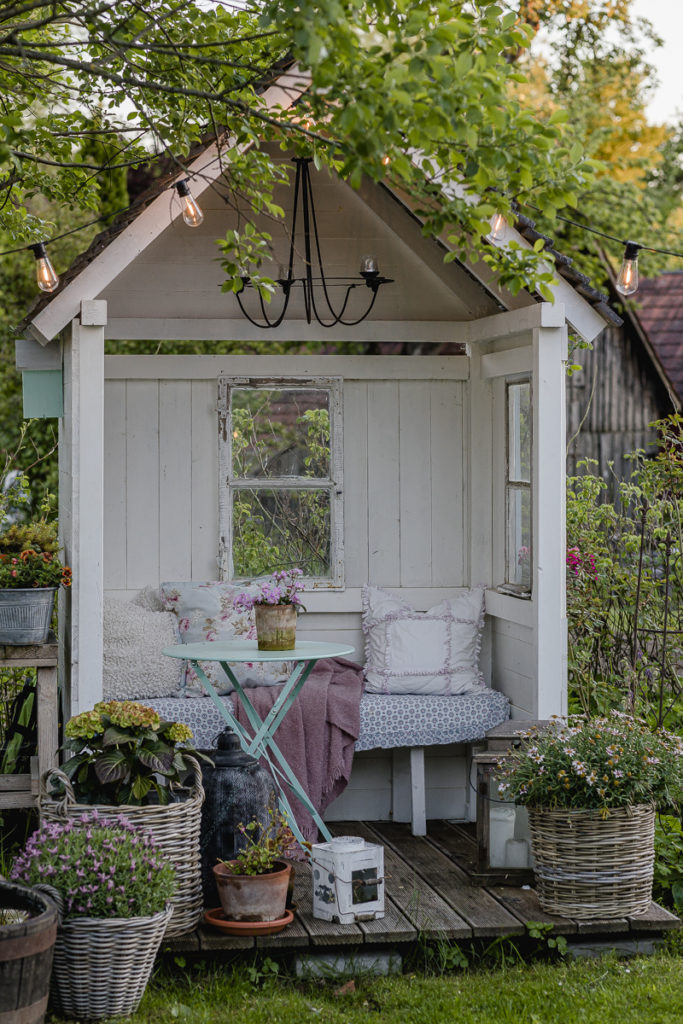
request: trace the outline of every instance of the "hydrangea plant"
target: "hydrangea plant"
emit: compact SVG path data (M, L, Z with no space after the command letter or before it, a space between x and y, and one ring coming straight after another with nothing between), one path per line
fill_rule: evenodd
M12 880L29 886L44 883L54 887L63 898L65 917L85 916L96 918L149 916L161 912L173 895L175 888L175 873L173 867L163 858L149 832L133 825L124 818L108 819L94 811L75 819L70 819L63 823L45 823L30 836L24 848L15 859L11 873Z
M65 731L67 739L62 750L75 752L61 767L72 783L77 801L84 804L139 805L157 802L166 805L170 800L173 789L181 785L185 774L193 768L186 755L206 758L189 745L193 733L184 723L164 721L154 709L133 701L111 701L97 703L92 710L83 712L66 723Z
M651 731L645 722L614 710L610 715L590 719L583 715L571 716L565 724L558 720L548 728L531 730L522 734L520 746L501 761L498 775L500 796L534 808L567 808L600 809L607 817L610 808L649 803L662 807L674 807L683 797L683 739L663 730Z
M276 572L266 579L261 581L257 581L253 589L242 591L234 599L234 606L239 609L248 611L256 605L294 605L299 611L304 609L299 595L304 588L304 584L302 579L303 573L302 569L295 568Z

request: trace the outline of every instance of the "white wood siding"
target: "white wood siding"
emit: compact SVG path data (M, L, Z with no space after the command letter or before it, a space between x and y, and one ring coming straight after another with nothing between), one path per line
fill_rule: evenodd
M319 635L323 631L360 645L359 589L368 581L408 591L423 608L470 582L466 577L463 536L465 527L463 392L466 361L462 357L355 359L320 358L304 362L309 373L322 364L330 374L343 367L346 587L354 593L352 607L328 594L320 606L313 594L307 604L320 610L301 621L301 635ZM218 492L217 375L231 372L231 359L222 359L218 367L213 357L187 357L183 361L187 379L179 379L175 357L155 357L151 375L149 362L139 357L107 357L105 375L105 588L120 597L169 579L217 579L218 529ZM269 358L249 359L250 375L274 373ZM289 373L297 376L296 357L286 361ZM245 367L241 357L233 372L243 374Z

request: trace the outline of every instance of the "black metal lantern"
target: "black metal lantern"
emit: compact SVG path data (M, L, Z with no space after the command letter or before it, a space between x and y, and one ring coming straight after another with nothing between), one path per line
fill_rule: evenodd
M203 766L203 779L205 791L205 801L203 805L200 842L203 896L205 906L210 909L220 904L212 870L218 859L231 860L246 846L246 838L237 830L240 823L247 824L255 819L266 828L269 819L268 810L275 805L275 790L272 778L256 759L242 750L238 738L230 728L226 728L216 737L216 750L206 751L215 764Z

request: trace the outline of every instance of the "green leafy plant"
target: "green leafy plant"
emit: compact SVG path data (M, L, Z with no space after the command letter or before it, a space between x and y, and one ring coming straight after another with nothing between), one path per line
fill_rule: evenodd
M543 729L534 728L525 733L521 745L505 758L498 770L500 796L526 806L549 808L574 808L599 809L607 816L610 808L646 803L672 807L683 797L683 740L663 730L651 731L644 722L614 710L611 715L589 719L584 716L572 716L564 726L558 719L556 725Z
M64 566L56 554L58 547L55 524L42 520L37 522L24 524L12 524L0 537L0 587L21 589L46 588L71 585L72 571L68 566Z
M32 834L14 862L11 874L13 880L29 886L44 883L54 887L63 896L66 917L86 916L95 918L151 916L163 910L175 891L175 870L161 855L148 831L140 828L121 818L115 821L102 817L94 811L77 820L71 819L63 823L45 823Z
M187 759L187 754L209 760L188 744L193 732L184 723L163 721L156 711L139 703L110 701L97 703L92 710L81 713L67 722L65 729L67 740L62 749L75 752L61 767L72 783L77 801L84 804L135 805L154 803L167 804L192 766Z
M269 819L265 825L255 819L246 825L239 823L238 830L247 842L245 847L232 861L221 861L233 874L254 876L271 872L275 869L276 862L291 855L300 848L285 816L269 807L268 815Z
M674 909L680 915L683 911L683 826L680 819L669 815L659 815L656 821L655 834L655 863L653 883L654 896Z

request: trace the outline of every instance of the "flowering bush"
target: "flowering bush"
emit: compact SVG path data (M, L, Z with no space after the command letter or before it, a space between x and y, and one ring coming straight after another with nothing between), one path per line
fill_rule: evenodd
M24 848L15 860L11 873L12 880L30 886L43 883L53 886L64 899L64 912L67 917L85 916L94 918L151 916L162 911L174 893L175 875L173 867L163 859L149 833L122 818L106 819L94 812L82 816L79 821L72 819L63 823L45 823L30 836Z
M76 752L62 765L62 769L72 782L77 801L84 804L138 805L156 802L169 803L173 787L181 783L185 772L191 769L185 755L202 756L188 744L193 732L184 723L163 721L154 709L132 701L97 703L92 710L81 713L67 722L65 729L67 740L62 749Z
M246 590L237 595L234 599L234 607L243 610L250 610L256 605L281 605L292 604L299 609L303 608L299 594L305 588L301 578L303 574L301 569L296 568L273 573L268 579L258 582L255 590Z
M500 796L531 807L601 809L607 814L609 808L646 803L673 807L683 796L683 740L662 730L650 731L644 722L616 711L607 716L590 719L582 715L572 716L565 725L559 722L541 731L534 729L523 735L521 746L500 762L498 775Z
M271 808L269 812L269 822L265 826L255 819L247 825L240 823L237 829L247 841L246 847L231 861L221 861L235 874L248 875L252 876L272 872L277 861L294 853L299 845L285 817Z
M12 524L0 537L0 587L23 589L70 586L72 573L70 568L63 566L57 555L58 545L56 537L56 527L51 523L40 521L35 523L25 524Z

